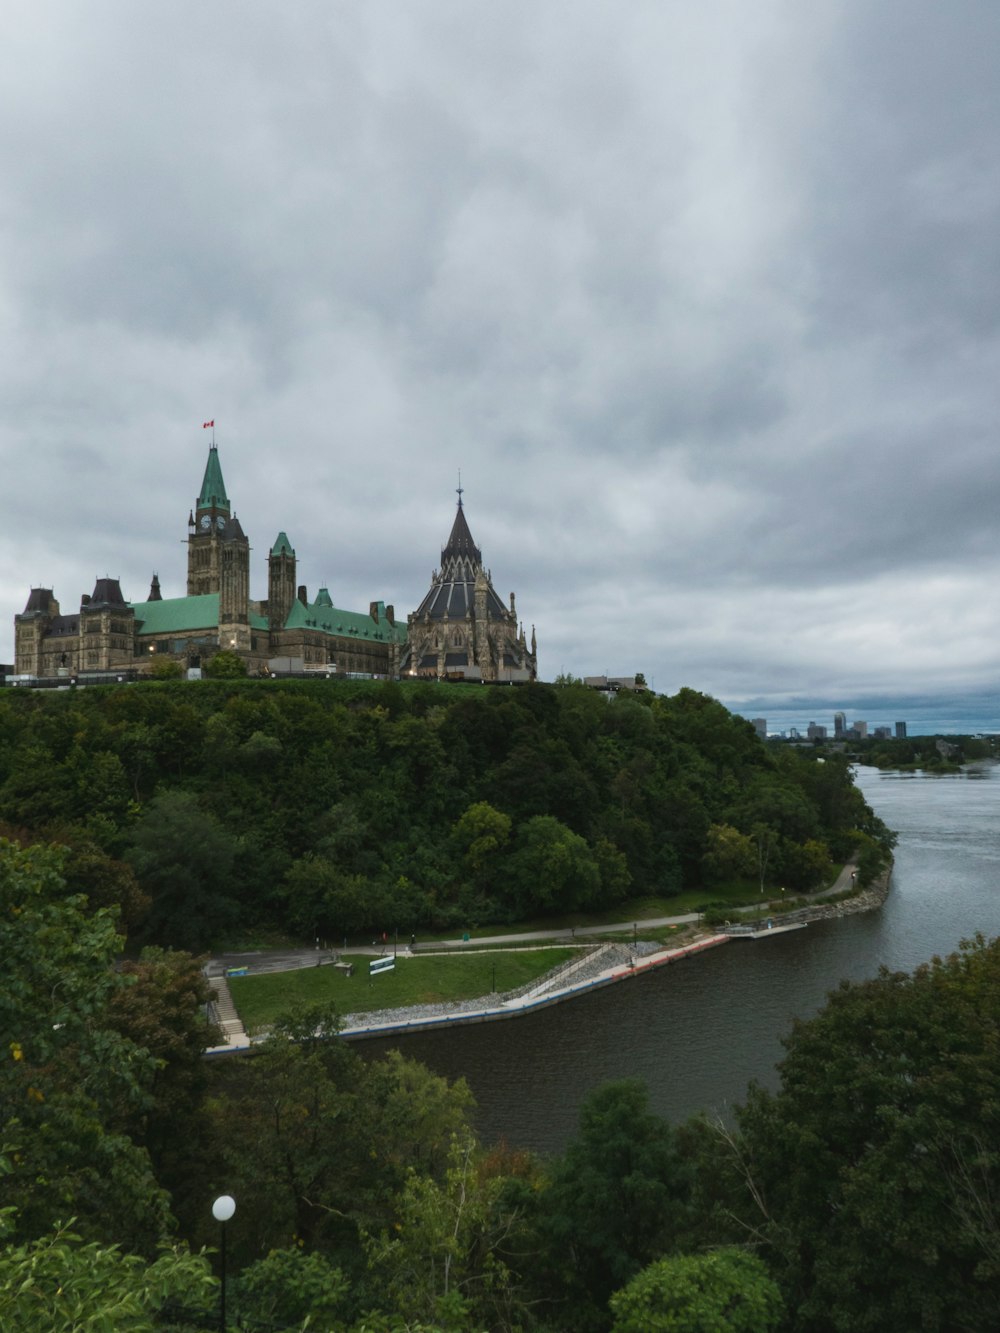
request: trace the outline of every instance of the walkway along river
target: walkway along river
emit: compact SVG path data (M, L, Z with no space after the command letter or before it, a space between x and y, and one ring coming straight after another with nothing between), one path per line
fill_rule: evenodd
M542 1151L559 1151L576 1128L579 1105L586 1093L608 1079L637 1075L649 1084L654 1110L677 1121L700 1109L723 1111L741 1098L751 1077L773 1086L781 1039L795 1016L810 1016L842 978L861 979L875 974L880 965L908 970L937 953L947 953L977 931L989 936L1000 932L1000 767L978 766L952 777L859 770L859 785L876 812L899 834L892 890L882 910L821 923L762 942L717 949L638 979L514 1021L365 1043L357 1049L368 1056L393 1045L448 1077L466 1076L479 1104L478 1125L483 1136Z

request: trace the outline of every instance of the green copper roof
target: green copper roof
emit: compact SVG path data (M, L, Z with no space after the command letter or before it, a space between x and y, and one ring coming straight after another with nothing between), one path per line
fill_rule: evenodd
M209 450L201 491L197 503L198 510L216 508L229 512L230 503L226 494L217 447L212 445Z
M306 605L296 598L285 623L285 628L310 628L334 636L350 638L363 642L404 642L406 637L406 625L397 623L394 627L385 620L376 623L369 614L347 611L319 601Z
M317 593L315 605L318 607L327 607L332 608L333 604L327 587L321 587Z
M197 630L214 629L218 626L219 606L219 595L214 593L133 604L139 631L141 635L176 633Z
M182 633L198 630L217 629L219 621L219 593L214 593L133 604L139 635ZM252 611L248 617L251 629L268 631L269 623L266 617Z
M275 556L286 555L294 557L295 553L285 532L281 530L271 550L271 555Z

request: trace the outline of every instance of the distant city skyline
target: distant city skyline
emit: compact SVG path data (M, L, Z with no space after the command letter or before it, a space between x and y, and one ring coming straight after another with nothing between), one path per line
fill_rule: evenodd
M966 695L961 699L920 697L885 701L868 699L846 706L825 700L798 700L789 705L777 706L766 712L760 708L722 700L730 710L752 722L764 718L769 734L786 733L794 726L804 738L810 721L827 728L829 739L835 739L835 717L838 712L844 713L848 729L856 721L867 722L869 736L873 736L877 728L885 727L896 738L898 725L903 724L906 736L945 734L1000 734L1000 694Z

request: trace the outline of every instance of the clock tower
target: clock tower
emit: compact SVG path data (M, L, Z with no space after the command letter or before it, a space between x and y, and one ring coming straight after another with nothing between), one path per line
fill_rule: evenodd
M202 485L194 510L189 515L187 596L196 596L220 591L222 556L222 547L233 522L229 500L226 494L217 447L213 444L210 448Z
M233 512L226 492L216 445L210 447L200 494L189 517L187 596L219 594L219 647L245 652L251 649L249 618L249 542Z

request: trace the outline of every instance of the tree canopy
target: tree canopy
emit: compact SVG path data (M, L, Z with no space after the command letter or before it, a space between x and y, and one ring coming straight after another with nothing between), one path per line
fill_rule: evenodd
M936 959L909 974L885 972L863 984L842 984L816 1018L796 1024L788 1040L777 1093L754 1088L739 1115L746 1173L757 1207L746 1216L767 1247L768 1260L783 1286L796 1328L815 1330L985 1329L995 1327L1000 1303L1000 1156L1000 943L979 938L946 960Z
M731 879L809 889L867 838L877 863L890 838L866 806L842 757L768 750L747 722L693 689L668 697L621 694L610 699L578 685L483 689L416 682L258 681L218 678L201 682L168 681L63 692L0 692L0 826L94 851L131 892L123 906L133 937L167 948L202 949L222 941L234 926L277 926L332 938L368 929L444 927L593 909L632 895L666 895Z

